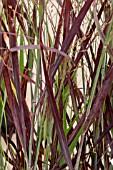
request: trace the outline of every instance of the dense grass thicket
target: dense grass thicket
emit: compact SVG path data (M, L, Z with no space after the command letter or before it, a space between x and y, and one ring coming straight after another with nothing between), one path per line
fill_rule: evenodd
M64 169L77 170L112 170L113 152L113 61L113 0L25 0L1 0L0 3L0 170L8 169L9 164L12 170L60 170Z

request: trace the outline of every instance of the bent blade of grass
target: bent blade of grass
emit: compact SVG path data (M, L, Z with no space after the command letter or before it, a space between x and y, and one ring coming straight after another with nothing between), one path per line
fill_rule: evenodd
M10 52L13 52L11 53L18 51L19 50L30 49L28 50L32 49L31 50L35 49L39 49L40 51L42 45L44 49L44 50L51 51L51 52L59 54L63 56L67 59L73 63L72 59L64 52L59 50L55 48L44 46L46 45L41 44L41 45L29 45L17 46L10 48Z

